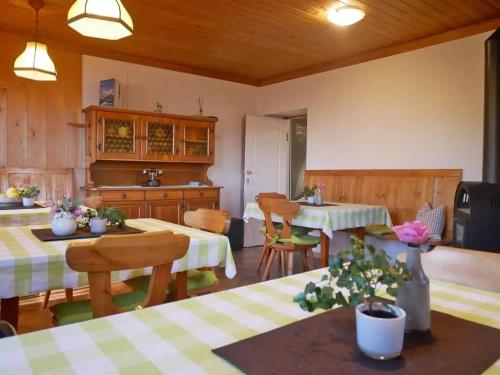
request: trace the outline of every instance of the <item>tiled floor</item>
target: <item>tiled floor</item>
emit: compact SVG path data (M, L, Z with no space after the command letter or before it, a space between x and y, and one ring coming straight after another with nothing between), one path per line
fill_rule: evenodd
M231 280L226 279L222 270L217 270L218 275L220 282L220 289L224 290L260 282L263 270L263 266L260 273L256 272L257 265L261 252L261 247L255 247L233 252L237 269L237 276ZM42 297L23 299L21 303L19 323L19 332L24 333L49 328L53 326L51 313L48 309L43 309L42 304ZM53 291L50 304L52 304L64 301L64 291ZM84 298L88 298L87 289L75 290L75 299ZM301 262L297 253L294 264L294 273L302 272ZM127 287L122 284L118 283L114 285L114 293L118 293L126 291ZM271 278L276 278L280 276L276 260L274 267L271 273ZM315 261L319 266L319 260Z

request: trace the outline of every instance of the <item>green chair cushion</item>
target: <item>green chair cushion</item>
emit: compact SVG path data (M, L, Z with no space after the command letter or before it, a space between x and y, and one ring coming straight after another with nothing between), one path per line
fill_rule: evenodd
M385 225L370 225L365 227L365 232L369 234L375 235L379 235L388 234L393 232L392 229Z
M54 316L55 319L59 325L64 325L81 322L93 319L92 309L90 300L80 300L82 301L77 301L57 304L50 307L50 310ZM129 311L134 310L136 306L143 302L147 295L145 292L138 290L137 291L115 296L113 297L113 301L116 306Z
M319 237L311 236L307 235L299 236L292 234L292 237L289 239L279 239L278 241L282 243L291 243L295 245L312 246L318 245L320 243L320 239Z
M298 236L300 236L307 235L311 230L312 229L304 227L298 226L294 226L293 224L292 229L292 233ZM284 228L283 227L282 223L273 223L276 225L274 225L276 230L281 230ZM260 231L264 234L266 233L266 228L267 227L264 226L260 227Z
M196 292L195 291L212 287L218 280L214 272L210 271L188 270L187 275L187 287L188 293ZM142 291L147 292L149 285L150 276L143 276L135 278L125 281L124 283L133 289ZM176 284L174 280L170 280L168 287L168 293L175 293L176 289Z

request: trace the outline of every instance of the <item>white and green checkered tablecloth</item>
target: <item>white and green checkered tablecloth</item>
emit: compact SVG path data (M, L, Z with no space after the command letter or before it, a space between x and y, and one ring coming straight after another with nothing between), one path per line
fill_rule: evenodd
M7 298L26 295L51 289L74 288L80 286L88 285L87 274L75 272L68 267L65 258L66 249L69 243L77 241L54 241L44 242L40 241L31 233L31 229L49 227L47 224L40 226L20 226L0 228L0 298ZM172 272L179 272L197 268L221 266L225 267L225 273L228 278L233 278L236 273L236 269L229 242L227 237L154 219L136 219L127 221L127 225L146 231L170 230L179 234L184 234L190 237L190 244L188 252L185 257L173 263ZM113 280L125 280L138 276L151 273L151 268L116 272L112 274Z
M336 206L315 207L302 205L298 214L293 220L294 225L310 228L319 229L332 239L333 231L350 228L363 227L369 225L386 225L392 228L392 222L387 208L382 206L367 205L344 203L338 203L330 202ZM243 217L246 221L251 218L260 220L264 220L263 212L259 208L257 203L247 203ZM273 220L280 222L281 218L273 216Z
M4 210L0 210L0 227L15 226L50 224L52 217L50 212L50 208L32 208L28 209L20 209Z
M302 289L309 280L319 280L325 269L274 280L136 311L4 339L0 340L0 372L7 374L145 374L241 374L239 370L212 353L211 349L230 344L311 316L292 302L292 297ZM432 280L431 285L432 309L500 329L500 294L488 292ZM500 361L498 361L486 372L490 374L500 374Z

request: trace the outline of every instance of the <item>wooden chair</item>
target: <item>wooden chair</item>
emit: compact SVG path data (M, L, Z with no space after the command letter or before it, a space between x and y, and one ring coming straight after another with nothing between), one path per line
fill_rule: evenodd
M265 280L269 278L270 271L275 255L278 253L281 260L281 272L284 277L285 273L285 263L286 257L288 265L286 275L291 275L293 272L293 256L296 251L302 253L303 259L303 267L304 271L309 270L308 257L312 258L313 268L314 266L314 260L312 252L312 248L319 244L321 238L305 235L295 235L292 231L292 218L296 216L300 209L300 204L296 202L291 202L281 199L274 199L264 198L260 200L260 204L264 213L266 228L266 232L270 241L269 245L270 253L262 279ZM279 216L283 218L283 224L282 229L278 230L272 220L272 214Z
M91 208L96 210L100 208L102 204L102 197L100 196L91 196L93 197L88 197L84 199L84 206ZM66 302L72 302L73 300L73 289L69 288L65 289ZM50 298L52 290L47 290L45 293L44 297L43 308L47 308Z
M260 259L258 265L257 272L259 272L263 262L268 260L270 252L269 246L270 242L268 237L266 233L266 228L264 225L263 229L263 233L265 237L265 241L262 250ZM263 210L261 203L261 199L279 199L286 200L288 196L275 192L270 192L266 193L261 193L255 198L258 205L261 210Z
M189 245L190 237L183 235L175 235L169 231L160 231L126 235L106 235L94 241L73 243L69 245L66 254L66 259L70 268L76 271L88 273L91 300L87 300L58 304L51 307L55 322L60 325L73 323L164 303L166 298L165 293L170 277L172 263L186 255ZM112 297L111 289L111 271L117 271L143 268L153 266L152 274L149 278L149 285L146 291L136 291Z
M218 234L225 234L228 229L228 214L218 210L199 208L195 211L187 211L184 215L184 223L190 227ZM187 275L187 291L189 296L199 295L217 291L219 285L219 281L213 269L202 269L198 270L188 270ZM126 285L135 290L145 290L149 281L149 276L142 276L125 281ZM176 286L174 282L170 282L168 286L167 293L175 294L176 290Z

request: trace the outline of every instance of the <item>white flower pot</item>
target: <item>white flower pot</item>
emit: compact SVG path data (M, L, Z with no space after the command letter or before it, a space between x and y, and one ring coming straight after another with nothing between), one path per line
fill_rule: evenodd
M90 229L91 233L96 234L102 234L106 232L107 228L107 219L97 218L92 218L89 223L90 225Z
M30 207L34 206L34 198L28 198L24 197L22 198L23 202L23 206L26 207Z
M369 304L361 304L356 307L356 325L357 341L359 349L366 355L372 358L382 360L386 360L398 357L401 353L403 346L405 327L406 313L401 308L391 305L389 305L393 311L397 316L394 318L384 318L374 317L364 314L363 311L369 310ZM373 309L378 310L389 311L380 303L373 303Z
M67 236L71 235L76 232L77 227L77 223L75 218L61 217L54 217L52 220L52 232L57 236Z
M315 198L314 196L310 196L308 197L307 198L307 202L310 204L315 204Z

